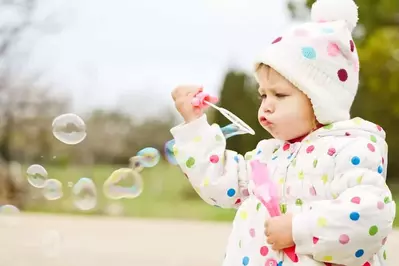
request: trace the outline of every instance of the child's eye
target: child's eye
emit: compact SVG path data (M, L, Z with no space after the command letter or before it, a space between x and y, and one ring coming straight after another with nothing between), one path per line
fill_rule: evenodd
M262 94L258 96L259 100L263 100L267 98L267 95L266 94Z
M274 95L278 98L283 98L288 96L289 95L281 94L278 93Z

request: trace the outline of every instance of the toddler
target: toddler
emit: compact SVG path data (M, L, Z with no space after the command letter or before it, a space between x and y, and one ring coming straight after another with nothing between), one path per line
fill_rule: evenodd
M388 235L391 231L396 209L389 189L386 184L387 150L384 131L380 126L359 118L350 119L350 109L357 91L359 78L358 57L351 33L357 22L357 7L352 0L320 0L312 6L312 22L294 27L273 41L260 56L255 69L261 100L258 116L260 123L274 138L261 141L254 150L243 156L226 149L226 141L218 125L209 125L205 114L199 109L192 106L191 101L201 89L194 86L182 86L175 89L172 94L177 109L185 120L184 124L171 129L175 142L176 159L196 191L206 203L224 208L236 208L237 212L227 247L223 266L255 266L292 265L311 266L316 265L377 266L386 265L385 243ZM268 166L271 179L277 184L282 216L271 217L254 194L255 183L251 179L251 160L256 160ZM294 246L297 259L290 259L282 250Z

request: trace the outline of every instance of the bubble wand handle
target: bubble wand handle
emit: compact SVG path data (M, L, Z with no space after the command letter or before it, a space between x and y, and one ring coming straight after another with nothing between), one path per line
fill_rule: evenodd
M270 179L268 170L266 165L262 164L257 159L251 162L252 175L252 179L255 185L254 193L260 201L267 209L271 217L273 217L281 215L277 191L277 188L273 181ZM294 262L298 262L298 257L295 251L295 246L283 249L283 252Z
M219 110L219 106L218 108L216 105L213 105L219 101L218 97L212 96L211 97L208 93L200 92L192 99L192 102L191 102L194 107L204 108L208 106L210 106L218 110Z

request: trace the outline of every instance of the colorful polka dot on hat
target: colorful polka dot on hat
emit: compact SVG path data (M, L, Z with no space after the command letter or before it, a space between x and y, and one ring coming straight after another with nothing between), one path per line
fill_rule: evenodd
M322 124L328 124L349 119L351 107L358 88L359 78L359 61L355 45L351 34L358 21L358 8L353 0L319 0L313 4L311 11L311 21L291 28L283 34L275 38L260 55L256 63L256 69L262 64L269 65L307 95L311 101L316 118Z

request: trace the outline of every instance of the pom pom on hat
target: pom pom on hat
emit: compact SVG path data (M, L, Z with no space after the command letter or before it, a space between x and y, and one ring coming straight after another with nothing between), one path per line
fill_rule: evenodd
M351 33L356 26L358 21L358 8L356 4L353 0L317 0L313 5L311 11L311 17L312 21L317 22L322 22L320 21L326 22L343 20L346 21L349 30Z

